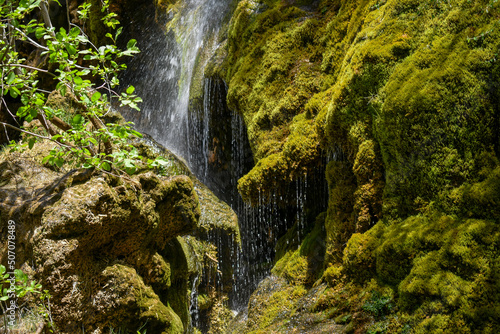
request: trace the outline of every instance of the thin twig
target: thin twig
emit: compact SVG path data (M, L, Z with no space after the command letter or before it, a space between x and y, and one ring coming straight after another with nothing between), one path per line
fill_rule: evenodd
M10 24L7 25L10 26L23 35L28 41L29 42L38 48L42 49L46 51L49 51L49 48L46 47L39 44L35 41L33 40L22 31L16 27L15 27Z
M108 92L113 94L114 95L119 97L120 95L115 91L110 88L109 89L109 84L108 83L104 83L100 86L95 88L97 90L102 89L106 89ZM106 87L107 85L108 87Z
M17 124L20 126L19 122L16 119L16 118L10 110L3 97L1 99L7 110L7 111Z
M10 139L8 135L7 128L4 126L5 135L8 142L10 142Z
M2 125L10 128L20 132L25 133L38 138L48 140L58 144L59 145L67 149L71 149L72 147L61 143L49 137L44 136L28 131L27 131L11 125L7 123L1 122L0 121L0 125Z
M42 69L35 67L30 66L21 64L0 64L1 67L18 67L25 68L38 71L41 72L47 73L55 77L57 76L51 73L47 70Z
M34 333L37 334L41 334L45 326L45 322L42 322L38 327L36 332Z
M98 48L91 42L89 37L82 29L82 28L75 24L71 23L70 24L70 25L78 28L85 37L87 37L88 43L90 43L91 46L97 51L98 51Z
M71 22L70 17L69 4L69 0L66 0L66 10L68 25L68 31L71 30Z

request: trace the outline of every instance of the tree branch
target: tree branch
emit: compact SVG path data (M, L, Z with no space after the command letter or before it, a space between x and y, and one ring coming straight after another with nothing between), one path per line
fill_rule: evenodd
M90 114L92 113L88 112L87 116L95 128L99 130L105 128L105 127L98 118ZM109 140L107 140L103 142L105 149L105 151L106 155L110 155L113 153L113 149L111 144Z
M45 0L40 3L40 7L43 19L46 26L46 27L50 29L51 36L52 35L55 39L55 34L53 30L51 29L53 28Z
M16 119L16 118L12 113L8 107L6 103L6 102L2 96L1 100L2 98L2 103L4 104L7 111L17 124L19 125L19 123ZM3 81L2 83L2 89L3 87ZM1 104L0 106L1 108Z
M60 142L49 137L44 136L28 131L21 129L10 124L4 122L0 122L0 124L6 127L8 127L17 131L42 139L48 140L54 142L63 147L67 149L73 148L70 146L63 144Z
M41 72L47 73L55 77L57 76L51 73L47 70L42 69L35 67L30 66L21 64L0 64L1 67L18 67L25 68L38 71Z
M30 43L36 47L41 49L45 51L49 51L50 50L46 47L39 44L32 39L22 31L19 29L15 27L10 24L7 25L11 27L12 27L26 38L28 41Z
M68 130L72 129L72 126L62 120L56 116L54 116L48 120L60 129L64 131L68 131Z
M38 114L37 112L37 118L41 123L42 125L51 136L56 136L54 135L58 134L56 130L55 131L47 121L43 112L39 112Z

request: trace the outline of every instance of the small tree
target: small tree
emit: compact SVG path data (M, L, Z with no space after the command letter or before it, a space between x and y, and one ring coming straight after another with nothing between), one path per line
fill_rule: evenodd
M109 11L109 0L102 1L103 24L113 33L106 34L109 44L101 46L93 45L82 28L69 22L68 30L62 27L57 30L52 26L47 8L46 0L0 0L0 59L1 77L0 108L5 108L14 117L5 100L7 94L22 103L15 116L28 122L38 118L44 129L41 134L28 131L21 126L14 126L1 121L0 125L26 133L30 150L38 139L49 140L58 144L42 162L61 167L66 161L87 168L96 168L108 173L114 171L133 173L143 164L153 167L166 163L161 158L144 162L133 147L128 143L131 136L141 137L140 133L132 129L132 123L120 124L104 124L103 119L111 110L112 102L139 110L138 105L142 100L134 94L134 86L128 87L125 92L118 94L114 90L119 84L118 73L126 68L119 58L131 56L139 52L135 40L130 40L125 50L120 50L116 45L116 41L122 30L118 25L117 15ZM40 89L40 72L52 76L57 84L55 88L63 96L73 96L80 111L72 115L64 110L54 108L46 103L50 92ZM55 70L50 71L46 69L32 66L16 51L16 43L28 43L40 51ZM90 4L86 2L79 7L78 14L83 23L88 19ZM34 10L40 10L44 23L31 18ZM102 83L98 87L96 82Z

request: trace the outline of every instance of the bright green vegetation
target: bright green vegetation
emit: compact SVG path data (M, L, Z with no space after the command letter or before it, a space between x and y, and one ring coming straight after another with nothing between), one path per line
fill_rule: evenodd
M2 310L2 318L0 322L0 326L5 333L10 330L29 331L31 332L36 330L40 323L48 322L48 327L52 326L50 310L50 295L47 290L42 290L42 285L33 280L29 280L28 275L19 269L8 272L4 265L0 265L0 306ZM19 315L18 305L24 305L25 310L30 310Z
M286 191L287 184L315 171L325 154L329 160L325 175L329 190L329 201L324 224L326 235L325 260L317 271L328 286L319 296L321 303L312 309L344 325L347 332L358 328L370 333L398 332L403 333L489 333L500 327L498 226L500 215L500 128L499 93L500 3L491 0L405 1L388 0L258 1L243 0L239 2L228 27L225 62L212 67L229 85L227 100L230 107L243 115L256 164L239 182L240 193L247 202L257 205L259 198ZM303 286L309 259L279 245L279 258L272 272L296 286ZM259 318L261 328L272 328L273 320ZM283 292L282 303L290 297ZM314 280L305 284L309 290Z
M37 0L2 1L0 3L1 28L4 37L0 40L0 61L2 86L0 100L8 110L9 105L17 107L8 113L17 115L16 125L1 121L2 126L28 135L27 146L31 149L37 140L43 139L53 141L56 145L43 160L60 168L65 163L71 162L73 167L96 168L104 172L134 174L138 168L145 166L157 167L166 163L162 160L146 160L139 156L129 143L130 138L143 136L126 123L117 124L104 121L112 108L111 103L139 110L138 103L143 101L133 93L135 89L132 85L119 94L114 91L119 84L118 73L127 67L122 63L124 58L139 52L135 40L129 40L125 50L116 48L116 40L123 30L118 25L117 14L109 10L109 0L103 1L84 2L77 9L78 19L82 27L66 22L66 27L53 27L49 13L47 1ZM72 100L72 110L55 108L49 102L50 90L54 90ZM32 131L28 131L21 125L22 121L32 122L35 118L41 123ZM88 20L90 33L94 38L93 44L83 29ZM38 60L22 58L26 54L37 54ZM12 140L13 150L20 147ZM43 17L43 23L36 20L37 16ZM21 44L23 51L18 50Z

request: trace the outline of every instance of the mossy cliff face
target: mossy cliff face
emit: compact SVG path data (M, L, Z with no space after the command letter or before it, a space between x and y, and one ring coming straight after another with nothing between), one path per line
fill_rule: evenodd
M134 332L141 327L151 333L184 333L190 326L190 297L194 276L201 276L204 271L204 257L208 255L217 262L218 249L200 238L210 230L220 230L238 240L237 220L231 209L191 175L187 168L169 153L144 143L134 143L145 157L161 154L171 162L161 173L143 172L128 181L78 170L65 173L48 168L40 163L42 158L51 147L49 143L37 143L31 151L10 153L3 152L0 159L2 173L0 215L3 222L1 232L6 241L8 219L16 221L16 264L32 274L51 294L52 317L58 330L63 333L103 333L111 329ZM0 260L4 263L7 255L5 245L0 252Z
M499 67L497 57L500 42L499 5L496 1L397 1L393 0L305 1L239 1L230 22L225 47L226 58L212 67L228 85L227 105L242 114L248 129L248 135L256 166L239 181L239 190L245 201L258 205L263 197L286 191L288 185L322 166L322 159L328 159L325 176L329 190L328 207L324 222L326 248L322 282L330 284L314 311L324 312L353 328L374 332L489 332L499 326L496 278L498 274L497 226L500 192L498 176L500 149L500 112L498 108ZM299 266L300 261L285 255L280 261L287 259L287 266ZM281 271L277 275L290 278Z

